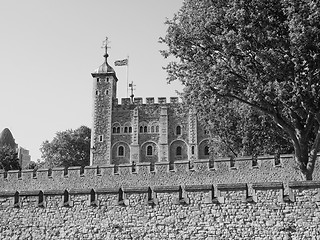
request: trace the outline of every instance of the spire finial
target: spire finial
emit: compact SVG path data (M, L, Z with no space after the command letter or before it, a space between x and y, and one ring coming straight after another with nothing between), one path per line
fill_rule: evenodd
M104 40L101 48L104 48L105 49L105 53L104 56L107 63L107 60L108 56L109 56L107 52L108 48L112 48L111 47L107 45L111 42L107 39L109 38L107 36L105 40Z

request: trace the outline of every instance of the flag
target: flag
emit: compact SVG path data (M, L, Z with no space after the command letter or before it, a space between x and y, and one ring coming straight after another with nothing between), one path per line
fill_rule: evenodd
M124 59L122 60L118 60L114 62L115 66L123 66L128 65L128 59Z

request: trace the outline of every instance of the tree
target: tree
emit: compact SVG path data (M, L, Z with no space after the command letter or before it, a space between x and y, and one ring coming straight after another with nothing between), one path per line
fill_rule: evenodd
M218 102L210 102L215 100L211 98L208 103L200 102L201 105L197 105L199 120L210 133L213 143L211 146L212 152L217 156L235 156L273 154L277 152L286 153L292 153L293 150L292 145L288 140L286 135L281 134L268 116L262 115L257 111L255 109L236 100L230 101L222 99Z
M193 103L207 102L211 99L219 100L223 99L236 100L254 108L271 118L273 122L287 134L293 144L296 162L306 179L311 180L320 143L320 24L320 2L313 0L264 0L260 1L250 0L208 0L204 1L190 0L185 0L182 7L172 20L167 21L168 26L167 35L161 41L167 44L168 50L161 52L165 57L173 56L177 59L166 67L169 81L179 79L186 87L183 95Z
M53 167L85 166L90 164L90 138L91 130L85 126L81 126L80 128L73 130L72 129L56 133L56 135L50 143L47 139L43 144L40 149L42 153L42 157L45 162L44 166L52 168Z
M19 170L21 169L19 161L17 152L14 149L7 145L0 147L0 169L4 169L5 171L14 170Z

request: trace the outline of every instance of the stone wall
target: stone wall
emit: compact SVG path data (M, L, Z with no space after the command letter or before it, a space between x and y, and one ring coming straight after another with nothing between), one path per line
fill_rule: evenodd
M304 181L296 168L291 155L282 155L280 164L275 165L274 156L258 157L258 163L252 166L252 158L236 158L234 164L230 165L230 159L218 159L213 163L204 160L191 163L187 162L146 164L112 166L86 167L83 171L76 166L66 170L62 168L38 170L36 173L31 170L11 171L0 174L0 239L48 239L317 239L320 234L319 219L320 189L319 167L317 163L313 181Z

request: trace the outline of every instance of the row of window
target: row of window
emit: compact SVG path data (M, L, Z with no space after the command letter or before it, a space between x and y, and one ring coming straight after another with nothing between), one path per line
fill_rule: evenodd
M148 145L146 148L146 156L153 156L154 154L154 147L152 145ZM120 158L121 157L125 156L124 146L121 145L118 147L117 154ZM182 148L181 146L177 146L175 150L175 155L178 156L182 156ZM210 147L206 146L204 148L204 155L207 156L209 155L209 148ZM192 154L194 154L194 146L192 146Z
M96 81L97 79L97 83L102 82L103 82L103 79L97 78ZM107 77L105 80L106 84L107 83L109 82L109 78Z
M100 92L102 91L96 90L95 94L98 95L100 95ZM107 95L109 94L109 91L107 90L105 90L104 94Z
M159 127L158 125L154 126L151 126L149 127L145 125L139 127L139 133L158 133L159 131ZM113 127L112 133L132 133L132 127L130 126L128 127L126 126L122 128L123 130L122 132L120 126L116 127ZM181 126L177 126L175 132L176 135L181 135L182 133L181 128L182 130Z

